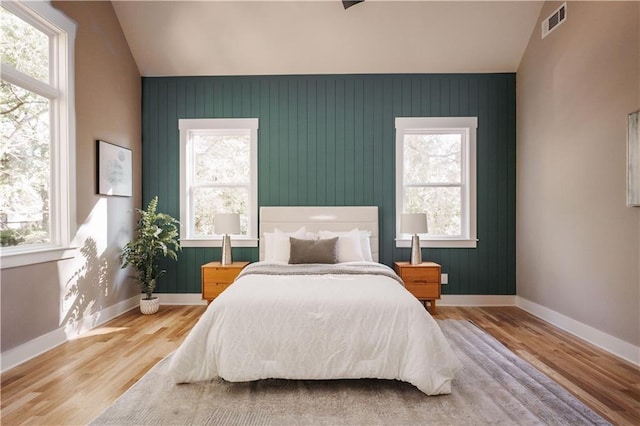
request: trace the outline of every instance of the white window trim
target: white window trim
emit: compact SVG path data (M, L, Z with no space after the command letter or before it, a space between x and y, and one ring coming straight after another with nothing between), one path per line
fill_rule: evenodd
M462 185L465 189L462 202L463 214L463 219L467 219L463 226L463 238L440 238L432 237L427 234L420 236L421 247L442 248L477 248L477 211L476 190L477 186L476 163L476 149L477 117L397 117L395 121L396 129L396 247L401 248L411 247L411 237L400 233L400 218L403 211L403 198L404 136L406 132L418 130L466 130L468 135L466 149L463 148L464 162L468 167L463 167L463 174L469 174L463 177L463 183L468 180L468 185Z
M203 238L197 238L189 235L189 220L184 218L191 218L190 205L187 195L191 187L188 174L188 166L191 162L190 153L188 147L190 130L217 129L249 129L251 142L250 151L251 171L250 196L248 208L248 225L247 236L231 236L232 247L258 247L258 183L258 151L257 147L259 122L257 118L246 119L238 118L231 118L227 119L179 119L180 143L180 239L182 247L222 247L222 237L218 236Z
M54 63L50 68L50 81L53 88L9 66L2 65L0 72L2 79L56 101L52 103L51 115L55 124L52 129L51 140L51 158L52 174L50 199L51 205L51 243L34 246L20 246L0 249L1 255L0 269L16 267L65 259L74 256L76 249L70 245L76 230L76 168L75 151L76 147L74 74L74 49L76 33L76 24L60 11L43 1L2 1L3 7L52 37L50 60Z

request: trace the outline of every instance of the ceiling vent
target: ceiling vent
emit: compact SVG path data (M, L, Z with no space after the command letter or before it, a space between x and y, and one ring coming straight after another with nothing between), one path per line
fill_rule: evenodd
M561 25L566 19L567 15L567 3L565 2L557 9L547 18L542 22L542 38L544 38L551 32Z

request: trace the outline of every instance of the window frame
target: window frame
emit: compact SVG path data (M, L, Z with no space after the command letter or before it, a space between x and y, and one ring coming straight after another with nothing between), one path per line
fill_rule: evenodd
M477 187L476 162L477 117L396 117L395 121L396 133L396 247L401 248L411 247L411 236L400 232L400 221L401 215L404 211L404 138L406 134L427 133L441 133L462 132L467 136L463 140L462 154L461 215L462 234L458 237L437 237L426 234L420 235L421 246L436 248L477 248ZM438 187L448 185L434 184Z
M182 247L222 247L222 235L198 237L191 235L193 218L192 205L192 186L190 180L190 166L193 160L190 148L191 134L195 132L230 130L248 130L250 135L250 169L249 200L247 205L248 227L246 236L231 235L233 247L258 247L258 136L259 120L255 118L212 118L210 119L179 119L180 149L180 239Z
M1 2L3 8L49 36L50 62L49 84L34 78L3 62L0 72L1 79L9 83L44 97L50 100L50 164L51 168L50 203L50 242L45 244L5 247L0 248L1 258L0 269L16 267L71 258L75 255L76 248L71 246L76 229L76 152L75 105L74 80L75 76L74 51L76 32L76 24L60 11L56 9L47 2L16 1Z

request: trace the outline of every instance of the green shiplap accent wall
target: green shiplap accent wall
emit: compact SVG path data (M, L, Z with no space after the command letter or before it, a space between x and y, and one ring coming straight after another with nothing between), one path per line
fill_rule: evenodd
M479 243L477 249L423 249L423 259L437 261L449 276L449 285L442 286L444 294L515 294L515 73L502 74L262 76L241 77L143 77L143 203L158 194L160 210L179 217L179 143L178 120L182 118L258 118L259 180L259 206L297 205L375 205L379 207L380 233L380 262L390 265L395 260L409 260L409 249L395 249L395 117L477 116L478 230ZM157 291L172 293L200 293L200 265L220 257L220 248L185 248L178 262L166 262L167 274L161 278ZM234 260L258 260L258 248L233 248Z

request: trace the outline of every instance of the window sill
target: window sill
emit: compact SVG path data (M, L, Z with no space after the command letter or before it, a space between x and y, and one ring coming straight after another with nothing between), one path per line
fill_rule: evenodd
M476 239L444 239L440 240L432 239L424 239L420 238L420 247L423 248L476 248L478 240ZM396 248L411 248L411 239L396 239Z
M222 247L222 239L181 239L180 243L182 247ZM258 239L254 238L248 238L236 239L232 237L231 240L231 247L258 247Z
M73 247L48 247L35 250L16 251L11 253L2 252L0 269L5 269L25 266L42 263L58 261L75 257L77 248Z

